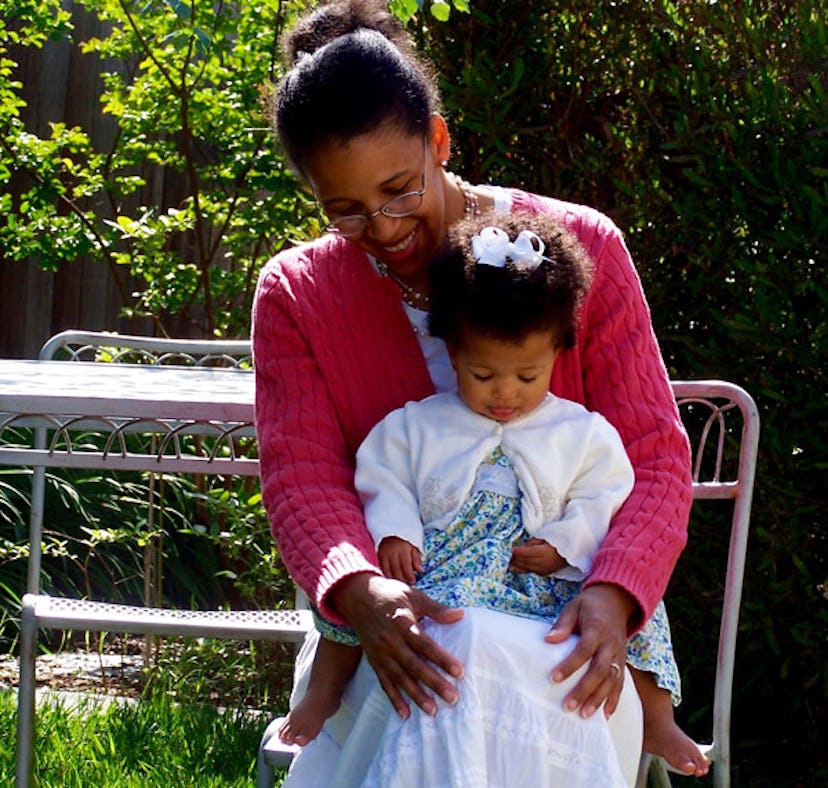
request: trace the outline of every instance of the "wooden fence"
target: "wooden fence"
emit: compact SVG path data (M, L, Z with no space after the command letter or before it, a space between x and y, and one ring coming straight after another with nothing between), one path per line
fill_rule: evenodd
M129 281L117 282L115 274L99 263L84 259L63 264L57 272L42 271L37 260L13 261L3 259L0 247L0 357L34 357L45 339L57 332L69 328L118 331L122 333L153 334L153 324L148 320L119 318L119 311L125 306L123 293L134 290ZM13 58L21 66L16 78L23 83L23 98L27 104L23 117L28 129L40 135L47 135L49 122L62 122L85 129L99 149L108 149L115 131L114 124L102 113L100 102L102 65L96 56L81 53L76 44L67 42L48 42L42 50L14 51ZM76 42L101 34L99 21L80 7L73 7L73 0L64 0L64 7L72 11ZM163 193L176 187L158 171L137 198L145 204L156 202Z

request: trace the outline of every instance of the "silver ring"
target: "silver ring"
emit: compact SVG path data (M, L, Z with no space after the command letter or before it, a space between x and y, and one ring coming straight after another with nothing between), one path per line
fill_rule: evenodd
M610 668L616 671L616 677L620 679L621 673L621 668L618 663L614 662L610 662Z

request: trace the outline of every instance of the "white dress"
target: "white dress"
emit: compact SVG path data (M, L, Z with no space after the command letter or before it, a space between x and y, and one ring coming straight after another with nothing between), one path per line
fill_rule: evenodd
M581 674L577 673L561 685L550 682L550 672L574 646L575 637L562 644L547 644L543 639L550 626L543 622L482 608L467 608L461 621L446 626L424 620L424 631L463 663L466 675L457 684L461 699L454 708L441 703L436 717L429 717L412 704L412 716L404 722L395 715L365 658L349 684L340 711L326 722L319 736L299 752L284 783L284 788L344 788L349 785L370 788L494 788L501 786L565 786L569 788L611 788L634 785L642 743L642 712L630 675L626 674L620 705L608 722L600 711L586 721L579 714L563 711L563 698ZM312 631L298 659L295 696L302 697L318 635Z
M564 689L549 682L551 669L563 659L576 640L556 646L543 642L550 623L581 584L552 578L535 578L538 588L521 586L524 575L514 576L514 588L503 575L515 534L523 534L516 477L504 454L496 450L485 467L505 473L479 475L481 489L473 494L450 527L425 535L433 538L424 558L424 575L417 584L439 602L466 608L462 621L447 626L425 621L424 630L465 665L466 675L459 684L460 700L454 708L443 705L435 718L416 711L404 722L395 715L364 663L339 715L327 723L321 738L344 745L341 754L316 742L304 750L285 785L368 786L379 788L483 788L490 786L626 786L609 727L601 713L588 720L563 710ZM633 777L640 748L640 719L635 716L638 701L633 692L631 718L625 713L627 732L639 731L630 746L628 770ZM506 487L505 476L511 480L511 496L495 492ZM563 585L568 589L560 601L553 592ZM499 481L491 490L486 481Z

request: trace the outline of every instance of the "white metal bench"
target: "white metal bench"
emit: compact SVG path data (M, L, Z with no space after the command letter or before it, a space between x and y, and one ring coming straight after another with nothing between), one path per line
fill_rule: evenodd
M718 380L672 381L672 388L690 436L693 461L693 494L695 500L725 499L733 502L726 573L719 633L716 676L713 691L713 719L711 741L699 745L711 761L713 784L719 788L726 788L730 783L731 756L729 734L736 639L759 436L759 415L754 402L748 393L734 384ZM284 718L271 721L261 740L258 759L258 788L270 788L274 780L274 769L288 767L297 751L296 747L285 745L279 740L278 729ZM670 787L669 768L663 760L643 753L636 788L645 788L648 782L656 788ZM693 535L691 520L690 540Z
M718 650L718 665L713 693L713 720L711 741L704 745L713 766L714 786L730 785L730 714L736 637L759 434L759 419L755 403L744 390L725 381L673 381L673 390L692 440L694 499L731 499L733 508ZM40 592L40 564L45 468L45 463L33 465L29 573L22 617L18 733L17 787L29 786L33 753L35 668L38 628L257 639L300 641L313 624L307 609L272 611L175 611L51 597ZM197 367L204 364L249 365L250 347L248 341L230 342L158 339L87 332L65 332L46 342L39 358L65 357L68 361L167 364ZM272 786L275 768L288 767L297 749L280 744L277 733L280 718L268 725L260 743L258 785ZM637 785L670 786L668 772L662 760L643 754ZM256 459L232 457L218 473L258 474ZM163 459L163 470L200 468L212 472L202 461L174 455ZM48 457L47 429L37 428L34 447ZM74 464L82 468L87 459L75 456ZM0 438L5 427L0 406ZM300 595L298 607L305 606L304 597Z

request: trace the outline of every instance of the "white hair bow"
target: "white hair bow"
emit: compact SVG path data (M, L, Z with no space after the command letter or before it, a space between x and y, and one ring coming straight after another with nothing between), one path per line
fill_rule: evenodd
M543 255L545 245L541 238L533 232L528 230L522 230L513 243L507 233L498 227L488 226L471 239L473 255L477 263L503 268L508 258L518 266L533 270L545 259Z

